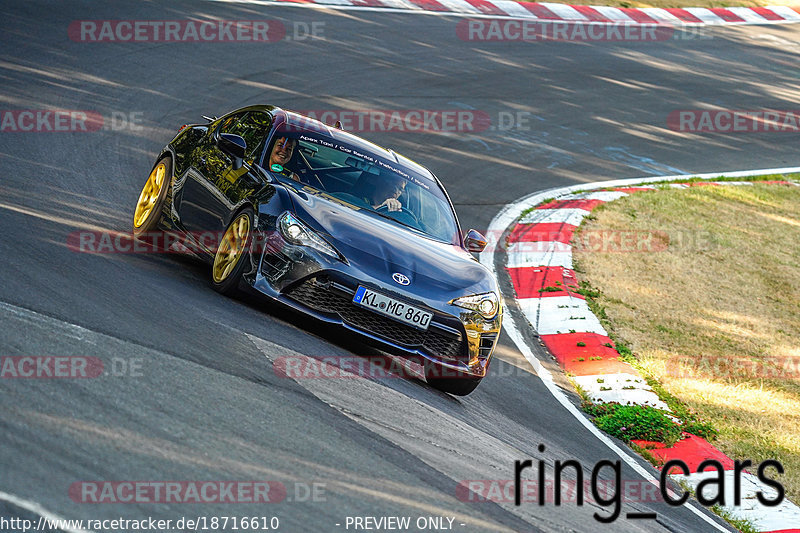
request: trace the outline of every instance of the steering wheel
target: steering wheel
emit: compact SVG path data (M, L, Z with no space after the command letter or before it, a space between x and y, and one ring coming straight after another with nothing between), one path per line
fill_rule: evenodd
M311 185L322 191L326 191L326 189L324 185L318 175L313 171L309 169L308 173L309 172L316 182L316 186L312 183L309 184Z
M389 214L394 218L391 213L402 213L412 220L414 225L418 226L420 225L418 219L414 213L407 208L403 207L398 211L392 211L390 212L388 206L383 205L378 208L374 211L381 213L385 213ZM397 218L398 221L403 222L398 216Z
M302 152L299 152L298 154L300 162L305 168L306 172L301 173L302 177L305 178L307 174L310 174L316 182L316 184L308 183L322 191L326 191L326 187L324 185L322 181L319 177L314 171L306 158Z

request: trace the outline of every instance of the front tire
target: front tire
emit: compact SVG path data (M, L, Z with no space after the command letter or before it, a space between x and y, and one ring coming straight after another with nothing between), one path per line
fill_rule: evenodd
M238 212L228 226L217 248L212 267L212 285L214 289L223 294L231 296L236 293L247 262L246 256L251 244L254 213L252 209L248 207Z
M162 211L171 182L172 170L170 157L165 156L155 164L141 192L134 211L132 231L134 238L152 244L156 233L161 233L159 227L162 217Z

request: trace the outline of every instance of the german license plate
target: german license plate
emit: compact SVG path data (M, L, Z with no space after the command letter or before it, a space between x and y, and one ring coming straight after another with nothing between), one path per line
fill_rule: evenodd
M418 329L427 330L433 314L395 299L361 286L359 286L353 299L354 303L380 314L387 316Z

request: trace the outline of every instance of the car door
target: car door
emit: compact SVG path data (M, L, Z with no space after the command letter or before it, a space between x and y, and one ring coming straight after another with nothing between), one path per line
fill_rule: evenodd
M249 111L225 117L215 131L211 131L192 153L192 163L184 189L180 212L181 222L199 244L210 252L215 252L213 236L221 235L233 214L245 199L264 186L264 182L259 172L253 169L254 161L260 158L273 118L267 113L260 111ZM217 140L222 132L241 136L247 144L246 156L242 165L237 169L233 157L218 147Z

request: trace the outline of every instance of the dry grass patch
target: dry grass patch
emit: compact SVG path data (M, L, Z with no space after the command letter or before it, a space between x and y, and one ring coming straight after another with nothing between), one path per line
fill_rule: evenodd
M752 186L697 187L683 190L670 189L635 194L600 207L581 228L579 237L589 231L664 231L669 237L669 244L642 252L598 252L575 250L575 258L581 277L602 292L594 301L607 315L606 328L632 348L642 369L657 378L668 391L714 424L719 433L717 445L731 457L759 462L769 458L780 460L786 471L782 481L791 500L800 501L800 302L800 187L756 184Z

